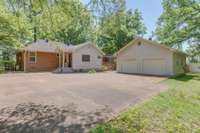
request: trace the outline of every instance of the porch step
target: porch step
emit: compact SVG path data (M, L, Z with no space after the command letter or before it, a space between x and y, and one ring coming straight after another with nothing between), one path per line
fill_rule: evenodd
M72 68L68 67L63 67L65 68L58 68L52 72L56 73L73 73L74 72Z

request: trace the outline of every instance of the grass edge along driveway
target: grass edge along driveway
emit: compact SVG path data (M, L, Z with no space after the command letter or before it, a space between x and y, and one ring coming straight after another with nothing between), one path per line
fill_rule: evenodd
M189 73L184 75L167 79L163 83L168 85L169 89L165 92L160 93L159 95L145 102L132 107L125 112L121 113L118 117L107 123L97 126L88 133L145 133L149 132L158 133L200 133L200 73L194 74Z

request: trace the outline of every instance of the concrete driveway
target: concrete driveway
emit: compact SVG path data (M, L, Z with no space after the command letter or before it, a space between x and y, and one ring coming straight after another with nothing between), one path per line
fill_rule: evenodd
M142 76L134 75L120 74L113 72L105 72L107 73L86 74L82 73L68 74L36 73L21 73L0 75L0 131L7 132L50 132L61 133L65 132L80 133L84 132L96 124L109 119L130 105L133 105L147 98L157 94L167 88L158 82L166 79L162 77Z

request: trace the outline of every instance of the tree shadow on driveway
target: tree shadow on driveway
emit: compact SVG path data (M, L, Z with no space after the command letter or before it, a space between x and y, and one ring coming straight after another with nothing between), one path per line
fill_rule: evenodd
M108 108L104 108L100 110L96 110L95 112L88 112L78 111L76 107L76 105L72 104L69 105L64 107L58 107L54 105L44 105L32 103L23 103L25 104L20 104L13 108L7 107L9 108L4 108L0 110L0 133L82 133L86 131L90 128L97 124L101 123L108 119L112 111Z

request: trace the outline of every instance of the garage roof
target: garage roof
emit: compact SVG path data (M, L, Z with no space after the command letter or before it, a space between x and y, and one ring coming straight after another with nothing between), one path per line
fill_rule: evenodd
M187 55L185 52L172 48L165 46L167 45L160 44L155 41L149 40L139 37L137 37L137 38L133 40L121 49L113 55L116 56L118 55L123 51L129 47L133 45L135 45L136 40L137 41L140 41L148 43L155 45L159 47L161 47L175 53L179 53L182 54Z

